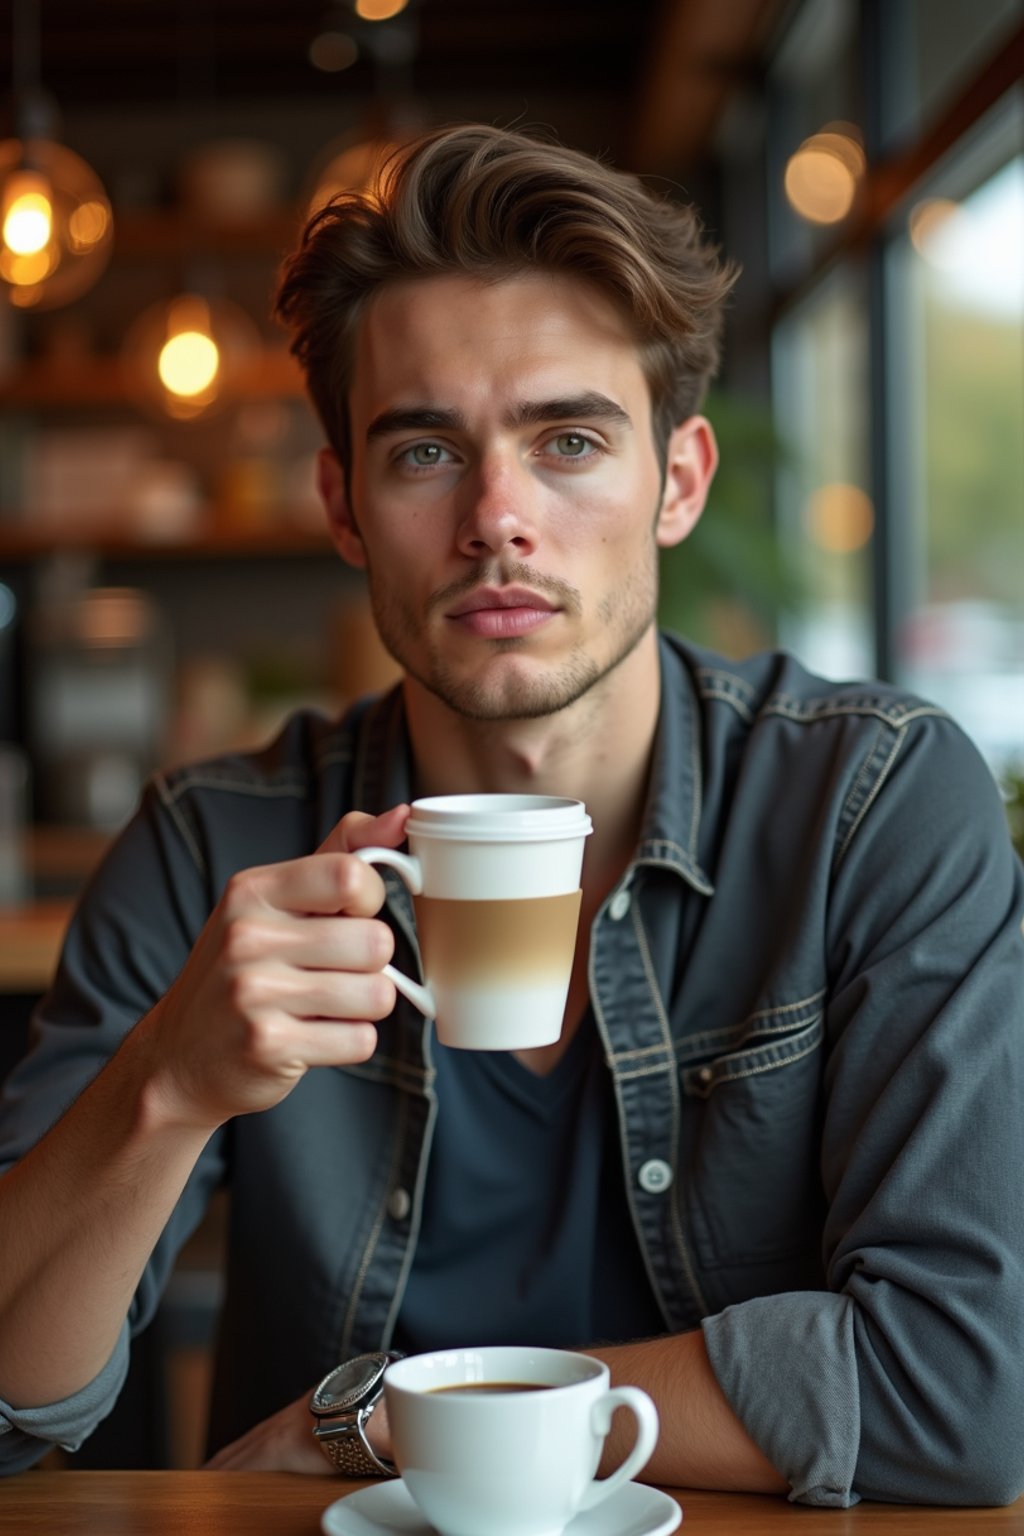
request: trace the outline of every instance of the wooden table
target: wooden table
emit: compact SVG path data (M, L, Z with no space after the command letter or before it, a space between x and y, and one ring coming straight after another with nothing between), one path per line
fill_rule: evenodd
M366 1485L346 1484L331 1476L313 1477L282 1473L29 1471L0 1483L0 1533L4 1536L190 1536L318 1536L322 1510L346 1489ZM798 1508L779 1498L672 1490L685 1510L680 1536L955 1536L1024 1536L1024 1499L1006 1509L957 1510L862 1504L849 1511Z

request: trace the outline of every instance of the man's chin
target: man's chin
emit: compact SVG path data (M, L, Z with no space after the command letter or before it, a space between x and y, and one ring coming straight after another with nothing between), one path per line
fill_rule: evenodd
M600 670L592 663L579 663L553 674L530 675L522 669L500 677L480 678L458 678L446 673L429 677L420 676L416 679L450 709L464 719L494 723L540 719L556 714L570 706L593 686Z

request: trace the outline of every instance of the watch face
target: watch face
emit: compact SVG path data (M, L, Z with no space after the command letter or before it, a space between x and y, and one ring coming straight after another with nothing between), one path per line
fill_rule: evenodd
M311 1405L314 1411L329 1413L347 1410L363 1403L379 1383L390 1360L386 1354L367 1354L345 1362L329 1374L316 1390Z

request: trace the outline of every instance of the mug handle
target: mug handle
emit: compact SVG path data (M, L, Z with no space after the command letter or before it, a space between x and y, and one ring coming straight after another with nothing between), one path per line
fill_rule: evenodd
M381 864L394 868L401 876L413 895L421 895L423 886L422 867L419 860L414 856L392 849L380 847L368 847L355 850L355 856L367 864ZM423 985L406 976L388 963L381 969L383 974L391 979L397 990L411 1002L428 1019L436 1018L436 1007L433 995L428 986Z
M634 1446L624 1462L611 1474L604 1479L591 1481L576 1512L590 1510L606 1499L645 1466L653 1452L657 1442L659 1427L657 1411L650 1397L639 1388L627 1386L610 1390L594 1403L591 1412L591 1428L603 1440L610 1430L614 1408L621 1406L629 1408L637 1420L637 1436Z

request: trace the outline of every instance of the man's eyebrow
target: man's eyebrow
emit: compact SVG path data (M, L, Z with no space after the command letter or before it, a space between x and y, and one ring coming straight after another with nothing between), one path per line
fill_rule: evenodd
M465 426L465 419L459 411L425 406L413 406L387 410L379 414L370 423L367 429L367 441L401 431L438 430L462 430Z
M517 403L506 415L505 424L514 428L557 421L599 420L631 428L633 424L627 412L608 396L596 391L587 391L577 395ZM367 441L404 431L465 430L467 422L460 411L423 404L384 410L372 420L367 429Z
M613 400L599 392L589 391L576 395L545 400L521 402L508 413L507 424L516 427L543 423L549 421L599 420L631 428L633 424L627 412Z

